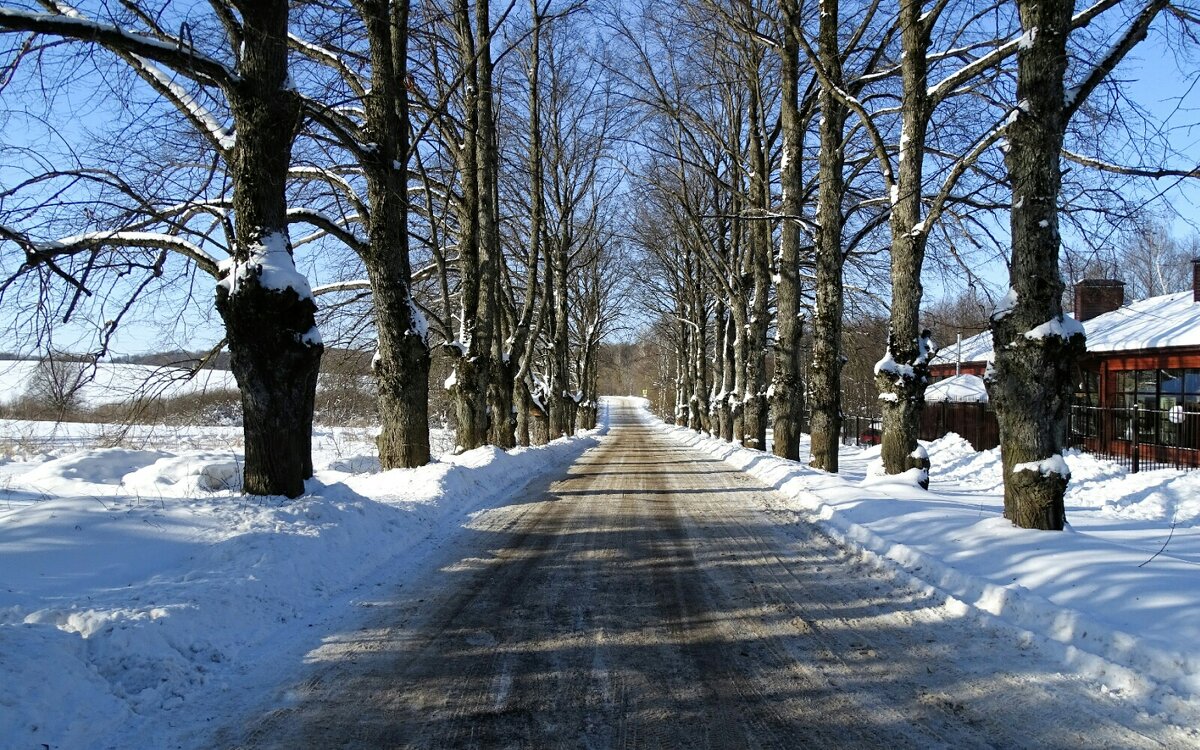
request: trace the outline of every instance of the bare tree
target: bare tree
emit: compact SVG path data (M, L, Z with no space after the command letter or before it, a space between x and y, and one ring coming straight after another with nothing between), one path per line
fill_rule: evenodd
M324 181L332 191L349 202L355 221L365 229L365 241L343 228L343 224L312 210L304 212L312 221L350 246L361 260L372 299L376 352L371 368L376 381L381 427L377 442L381 464L386 468L419 466L429 461L428 390L430 359L427 341L428 323L413 298L409 238L408 168L410 157L408 74L409 0L357 0L345 8L314 7L320 21L338 30L360 23L366 49L340 50L330 42L290 36L292 47L316 69L311 77L321 80L321 72L332 78L325 91L317 90L303 97L305 111L324 132L331 133L339 153L349 154L350 167L336 161L326 166L293 166L293 178ZM369 78L346 60L357 57L369 64ZM352 181L359 173L365 185L361 195Z
M1010 292L991 318L995 360L987 379L989 397L995 406L1000 427L1005 487L1005 517L1022 528L1061 530L1066 522L1063 497L1070 475L1062 458L1075 359L1084 349L1083 327L1062 312L1063 284L1058 265L1060 245L1058 208L1061 179L1060 157L1069 120L1084 101L1146 34L1152 22L1167 4L1165 0L1151 0L1118 32L1115 44L1069 89L1066 84L1068 39L1072 29L1073 2L1065 0L1017 0L1024 36L1017 57L1017 100L1008 130L1009 148L1005 158L1012 187Z
M804 192L802 161L804 137L811 112L801 107L800 94L801 60L799 38L802 27L799 3L794 0L778 0L783 21L780 42L781 78L780 125L782 133L782 152L780 162L781 201L779 210L781 217L780 247L776 286L777 307L775 359L772 394L774 453L790 460L799 460L799 445L805 405L802 380L801 343L804 332L801 287L799 276L803 240L808 230L802 218L802 203Z
M9 8L0 9L0 27L97 44L119 56L146 77L202 131L226 157L233 186L234 242L230 260L219 268L216 305L225 325L232 366L242 394L246 451L243 487L253 494L301 495L304 480L312 475L311 430L318 367L323 349L315 323L316 306L307 282L294 268L285 194L292 144L301 121L301 100L289 83L287 53L288 9L286 1L212 3L238 70L198 50L187 37L175 37L157 26L152 15L131 4L126 5L147 31L132 32L113 24L85 19L77 11L47 2L49 13L37 14ZM34 243L9 229L4 236L25 246L28 267L54 263L56 257L105 244L142 242L160 244L164 250L180 250L180 241L108 233L50 247ZM231 134L155 66L162 66L196 83L220 88L235 126ZM186 248L181 250L205 267L213 265L204 252Z
M1127 300L1136 300L1188 290L1192 283L1192 260L1200 256L1200 235L1178 238L1171 235L1168 225L1158 217L1142 214L1129 221L1129 227L1117 241L1111 241L1097 252L1082 253L1072 252L1069 248L1064 254L1064 274L1068 279L1101 278L1119 279L1125 282L1125 291Z
M30 380L24 398L31 400L36 408L43 409L48 408L52 411L57 421L61 421L68 413L81 405L81 390L89 381L90 370L85 362L66 356L61 352L51 351L39 361L37 367Z
M838 1L820 0L815 64L821 72L818 172L819 191L818 195L816 245L815 311L813 321L813 353L809 379L810 399L812 404L811 437L812 466L830 472L838 471L842 413L840 400L842 359L841 348L841 332L843 320L843 213L845 153L844 149L845 127L850 111L837 93L844 85Z

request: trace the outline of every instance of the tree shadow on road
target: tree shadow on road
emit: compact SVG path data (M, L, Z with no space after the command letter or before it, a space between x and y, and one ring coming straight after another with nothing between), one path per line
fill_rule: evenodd
M1088 688L1064 675L1012 630L980 626L967 609L923 585L890 577L809 527L783 530L750 507L746 493L763 492L726 465L672 445L644 425L622 425L619 438L585 454L561 481L530 487L519 501L475 518L435 570L399 590L356 630L332 634L309 655L304 679L244 728L230 728L218 744L251 747L713 747L814 747L1157 746L1142 734L1137 713L1112 698L1087 696Z

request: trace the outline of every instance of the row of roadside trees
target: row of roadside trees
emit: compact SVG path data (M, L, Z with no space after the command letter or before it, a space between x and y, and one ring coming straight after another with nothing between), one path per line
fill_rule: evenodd
M1183 61L1195 54L1196 11L1161 0L1105 0L1081 7L1065 0L859 2L852 0L692 0L615 23L629 65L623 80L641 109L648 155L641 167L639 213L633 230L655 270L647 283L673 347L676 421L762 450L771 427L775 454L796 460L804 412L811 412L811 464L836 473L843 417L846 302L887 312L874 371L882 414L882 465L891 475L912 471L927 486L930 465L917 439L934 342L921 318L931 257L934 264L979 290L978 266L991 254L1008 266L1008 290L989 317L997 357L986 381L1001 426L1006 516L1021 527L1062 529L1067 472L1062 460L1076 356L1084 350L1083 330L1065 311L1059 261L1064 230L1085 237L1097 225L1121 226L1144 198L1137 181L1196 177L1194 159L1178 152L1168 133L1124 97L1113 71L1152 32Z
M276 0L71 5L49 0L26 6L0 6L0 72L7 120L39 103L50 126L71 147L52 152L35 148L6 128L0 218L4 268L0 298L22 320L13 328L29 336L88 315L96 324L95 357L107 354L114 334L140 304L206 305L203 279L209 279L241 396L245 437L244 488L250 493L298 496L313 471L311 441L314 401L324 344L318 322L367 298L381 428L377 446L383 467L410 467L429 462L429 375L432 356L452 357L451 393L459 448L539 442L595 423L596 348L614 324L623 284L611 197L617 187L612 158L617 129L597 62L578 6L541 0L492 8L488 0L299 2ZM85 113L74 103L100 100Z

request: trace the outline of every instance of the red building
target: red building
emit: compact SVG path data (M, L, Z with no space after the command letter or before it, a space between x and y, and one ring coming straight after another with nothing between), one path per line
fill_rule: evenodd
M1124 283L1111 280L1084 280L1075 286L1075 308L1087 334L1087 353L1080 361L1071 425L1070 444L1087 450L1132 459L1137 463L1200 466L1200 259L1193 262L1192 290L1163 295L1123 305ZM931 368L936 381L959 374L982 376L992 355L989 331L945 348L934 357ZM977 406L980 419L995 418Z

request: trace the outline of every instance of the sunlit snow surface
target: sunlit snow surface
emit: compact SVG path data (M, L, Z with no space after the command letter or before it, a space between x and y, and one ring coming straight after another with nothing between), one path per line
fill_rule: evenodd
M401 579L433 545L467 521L473 512L500 501L538 475L564 467L597 440L594 435L559 440L549 446L505 452L487 447L449 457L453 437L444 430L434 430L435 463L415 469L382 472L373 447L377 430L319 427L314 435L315 478L306 483L307 495L295 500L241 496L241 429L236 427L137 427L124 431L112 425L0 421L0 686L0 747L166 747L187 739L189 732L279 680L281 665L295 662L327 628L320 627ZM117 440L120 447L88 447Z

